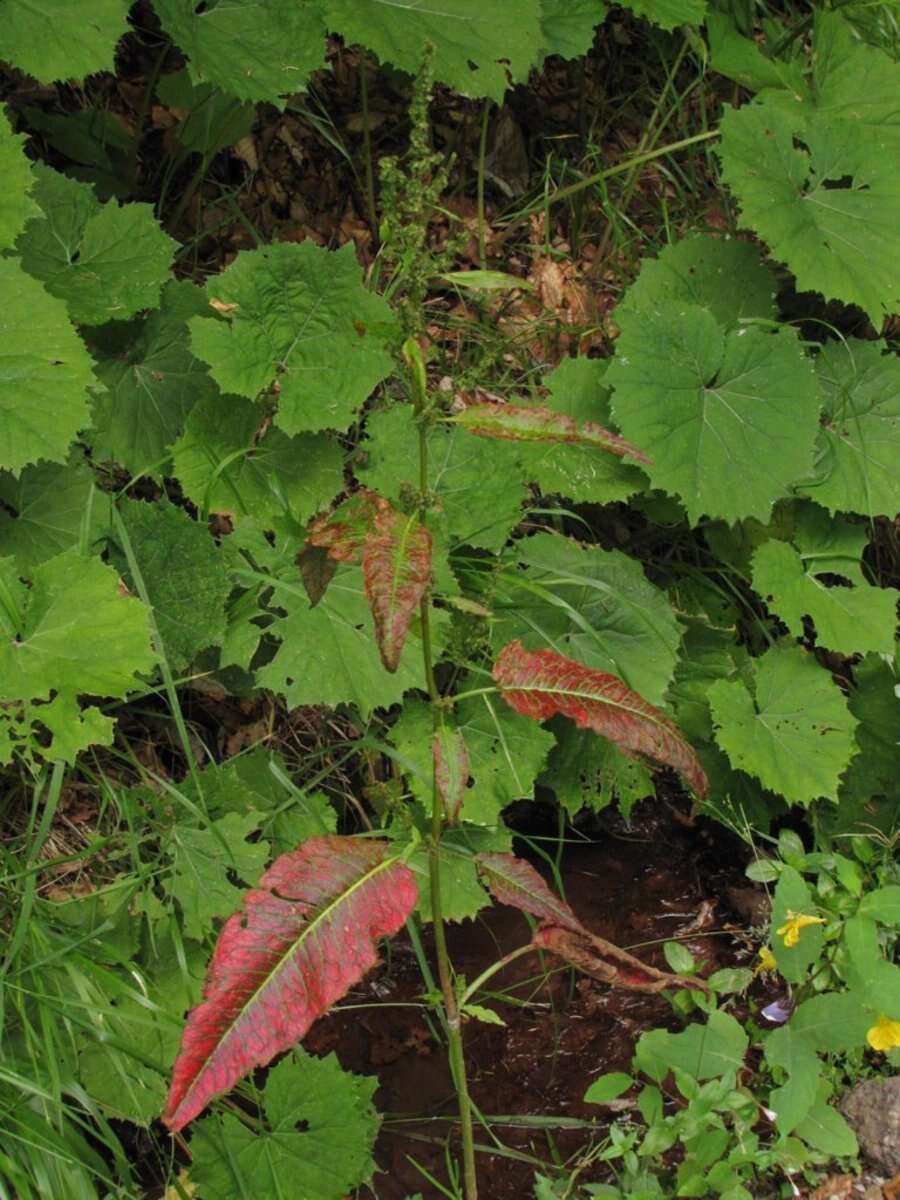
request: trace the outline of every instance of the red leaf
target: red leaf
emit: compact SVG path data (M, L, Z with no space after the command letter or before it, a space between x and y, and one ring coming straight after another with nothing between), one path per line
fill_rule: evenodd
M245 894L243 912L234 914L223 927L212 959L202 1002L190 1013L175 1066L163 1122L175 1132L200 1113L209 1102L255 1068L264 1065L303 1037L313 1022L377 962L375 939L397 932L414 907L418 895L414 877L404 864L386 857L388 843L328 835L311 839L298 850L280 856L263 876L259 887Z
M462 735L457 729L442 724L433 737L432 744L435 782L449 825L456 824L468 784L470 772L470 763L467 749Z
M317 519L310 527L307 537L308 545L327 550L329 558L337 562L354 562L359 560L366 538L370 535L379 509L389 508L388 502L372 491L363 489L353 494L344 501L331 513Z
M476 856L476 863L486 885L497 900L531 914L541 920L541 926L532 937L532 945L539 949L551 951L579 970L612 986L655 993L669 987L687 987L707 991L704 982L668 974L648 965L615 945L596 935L583 926L569 906L553 893L539 874L529 863L512 855L501 853L481 853Z
M412 618L431 581L431 536L414 516L406 516L380 500L372 532L366 539L363 550L363 573L366 596L374 618L377 643L383 664L389 672L396 671Z
M567 904L554 894L540 875L531 864L511 854L484 852L476 856L477 867L492 895L501 903L515 907L547 922L574 930L583 930L582 925Z
M635 758L645 757L676 769L701 799L706 795L707 780L695 753L675 726L661 713L614 675L597 671L550 650L526 651L520 641L514 641L503 648L494 665L493 676L505 700L517 711L538 720L561 714L615 743L624 753Z
M297 554L296 561L304 587L310 600L311 607L315 607L322 599L337 570L337 562L328 550L308 541Z
M661 971L642 962L619 947L592 933L584 927L578 929L546 924L533 935L532 944L537 948L552 952L580 971L615 987L645 992L656 992L669 988L688 988L699 991L708 991L707 985L699 979L674 975Z
M596 422L585 422L579 427L572 418L549 408L516 406L487 401L470 404L455 418L456 422L476 435L504 439L550 443L570 443L594 446L620 457L626 456L651 466L652 460L620 436L611 432Z

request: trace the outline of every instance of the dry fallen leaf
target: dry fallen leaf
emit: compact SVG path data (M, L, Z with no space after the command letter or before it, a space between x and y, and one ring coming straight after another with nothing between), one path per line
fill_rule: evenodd
M240 307L237 303L227 303L213 298L208 301L211 308L223 315L229 315Z

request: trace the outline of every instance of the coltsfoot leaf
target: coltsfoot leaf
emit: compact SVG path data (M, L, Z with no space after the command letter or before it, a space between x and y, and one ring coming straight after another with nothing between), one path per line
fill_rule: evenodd
M30 162L23 152L23 146L27 139L25 135L14 133L4 110L0 107L0 176L3 180L3 188L0 194L0 250L12 246L28 219L40 215L40 209L30 195L34 180Z
M900 302L900 234L896 217L898 185L900 181L900 134L896 121L896 97L900 84L900 67L881 51L861 42L840 14L819 9L815 12L813 82L801 92L766 88L755 101L738 110L727 110L721 121L723 178L739 200L743 221L768 243L774 257L786 263L796 276L798 289L819 291L827 298L860 305L877 328Z
M89 8L80 0L43 0L37 4L27 0L6 0L0 25L0 56L47 85L59 80L81 79L95 72L113 70L116 44L128 29L129 0L91 0Z
M365 289L351 243L332 253L307 241L300 243L278 243L241 253L224 272L207 280L206 290L211 309L209 318L195 318L190 322L192 352L209 365L213 377L222 389L252 399L277 383L278 403L276 424L288 434L326 429L345 430L373 389L391 371L392 359L386 348L385 335L393 320L387 302Z
M703 516L720 516L730 522L753 515L765 523L775 501L787 493L792 483L808 475L817 431L820 399L811 361L804 356L794 331L783 327L774 332L750 325L725 331L707 309L664 299L652 309L623 313L622 330L607 380L614 385L613 412L624 435L653 457L653 466L644 468L654 485L682 498L693 524ZM740 471L740 487L733 486L734 471Z
M543 42L539 0L494 0L489 7L480 0L419 0L399 8L392 0L325 0L325 14L330 31L341 34L348 43L359 43L375 53L383 63L388 63L414 76L421 67L426 44L434 46L434 70L436 78L466 96L487 96L500 103L510 83L524 82L537 60Z
M228 94L250 102L266 101L283 109L288 95L304 90L311 72L325 65L325 27L318 3L305 0L268 0L262 5L256 0L231 0L227 3L199 6L192 0L152 0L162 26L188 58L188 72L196 85L212 83Z
M66 302L72 320L92 326L132 317L138 310L157 306L163 284L168 278L176 243L159 227L150 204L132 203L120 207L114 200L101 205L91 187L42 166L36 166L33 195L44 215L29 221L17 242L24 270L44 284L50 293Z
M745 681L720 679L711 686L708 694L716 730L716 739L734 767L754 775L767 788L784 796L790 803L808 806L818 797L837 800L840 778L857 749L853 734L857 723L840 691L812 655L794 646L775 645L752 663L755 687L752 695Z
M0 290L5 300L0 312L0 467L16 473L23 467L41 459L64 463L74 436L89 422L89 387L94 383L91 359L68 318L65 306L22 270L18 260L0 257Z
M849 339L824 345L817 359L816 369L824 401L824 417L818 441L813 483L804 483L801 490L832 512L860 513L869 517L894 514L900 510L900 401L900 361L895 354L885 354L883 344Z
M204 1200L230 1200L239 1195L252 1195L255 1200L281 1200L290 1194L308 1200L342 1200L370 1179L376 1167L371 1154L380 1121L371 1101L378 1081L344 1072L333 1054L321 1060L297 1050L269 1072L263 1092L265 1127L251 1129L231 1114L203 1119L192 1132L190 1180Z

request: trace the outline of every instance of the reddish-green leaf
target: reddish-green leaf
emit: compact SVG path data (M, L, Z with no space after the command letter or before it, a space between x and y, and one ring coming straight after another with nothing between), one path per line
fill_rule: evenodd
M353 494L340 504L334 511L315 520L310 527L307 539L308 545L327 551L329 558L336 562L359 562L366 538L371 534L377 512L389 508L388 502L370 490L363 489Z
M417 890L413 875L405 865L387 856L388 844L329 835L308 840L300 849L280 856L260 880L260 887L245 894L243 911L232 916L223 927L212 960L202 1002L190 1013L175 1066L163 1121L173 1132L183 1128L215 1097L229 1090L235 1082L302 1038L312 1023L377 962L375 939L397 932L416 904Z
M578 424L569 416L546 407L523 407L487 401L470 404L455 418L456 422L475 435L502 439L549 443L574 443L596 447L619 457L627 457L651 466L652 460L620 436L591 421Z
M372 533L366 538L363 549L363 573L366 596L374 618L377 643L383 664L389 672L396 671L412 618L431 581L431 536L415 517L399 512L380 500Z
M432 744L435 784L445 812L447 821L451 826L456 824L468 784L470 773L470 761L465 742L461 733L451 726L442 724L433 737Z
M338 568L338 561L330 554L329 550L308 541L297 554L296 561L304 587L310 600L311 607L315 607L322 599Z
M555 954L583 973L615 987L645 992L656 992L669 988L687 988L707 992L707 985L698 979L674 975L661 971L642 962L622 949L582 927L577 929L547 924L536 931L531 942L534 946Z
M660 712L622 682L617 676L591 669L551 650L526 651L520 641L514 641L503 648L494 665L493 676L505 700L517 711L539 721L561 714L615 743L625 754L635 758L645 758L674 767L702 800L706 793L707 781L696 755L675 726Z
M484 882L494 897L501 903L515 907L536 917L545 922L578 931L584 928L567 904L552 892L540 875L531 864L511 854L484 852L476 856L476 864Z
M613 986L648 992L656 992L669 987L692 987L699 990L707 990L702 982L668 974L646 964L617 946L594 934L583 925L568 905L553 893L539 874L529 863L510 854L486 852L477 855L476 862L483 880L496 899L537 917L542 922L532 939L534 947L554 953L582 972Z

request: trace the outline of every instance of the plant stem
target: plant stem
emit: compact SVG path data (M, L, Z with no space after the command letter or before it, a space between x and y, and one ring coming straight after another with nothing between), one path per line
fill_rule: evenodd
M460 998L460 1004L464 1005L470 1001L490 978L518 958L526 954L535 952L535 947L530 943L525 943L494 962L481 973L466 989Z
M478 231L479 265L483 271L486 267L486 235L485 212L485 171L486 153L489 119L492 103L491 99L486 99L483 108L479 148L477 179L477 209Z
M365 184L368 215L373 240L378 241L378 222L375 195L374 173L372 143L369 119L368 84L367 63L364 55L360 56L359 77L363 127L363 141L365 160Z
M656 159L688 147L720 136L720 129L714 128L628 158L603 170L581 179L574 183L558 189L541 199L539 207L546 208L614 176L629 172L634 168ZM536 206L532 206L518 214L503 230L499 237L499 241L504 241L510 234L513 229L531 216Z
M449 1063L457 1097L462 1141L464 1191L466 1200L478 1200L471 1101L468 1092L460 1010L447 945L442 905L440 852L444 820L443 803L433 776L430 838L428 850L430 897L436 960L445 1016ZM428 461L426 376L419 346L411 340L408 344L410 372L419 427L420 520L424 521L428 503ZM436 732L444 717L434 673L430 618L430 598L426 593L419 606L425 680L432 706L433 726Z

